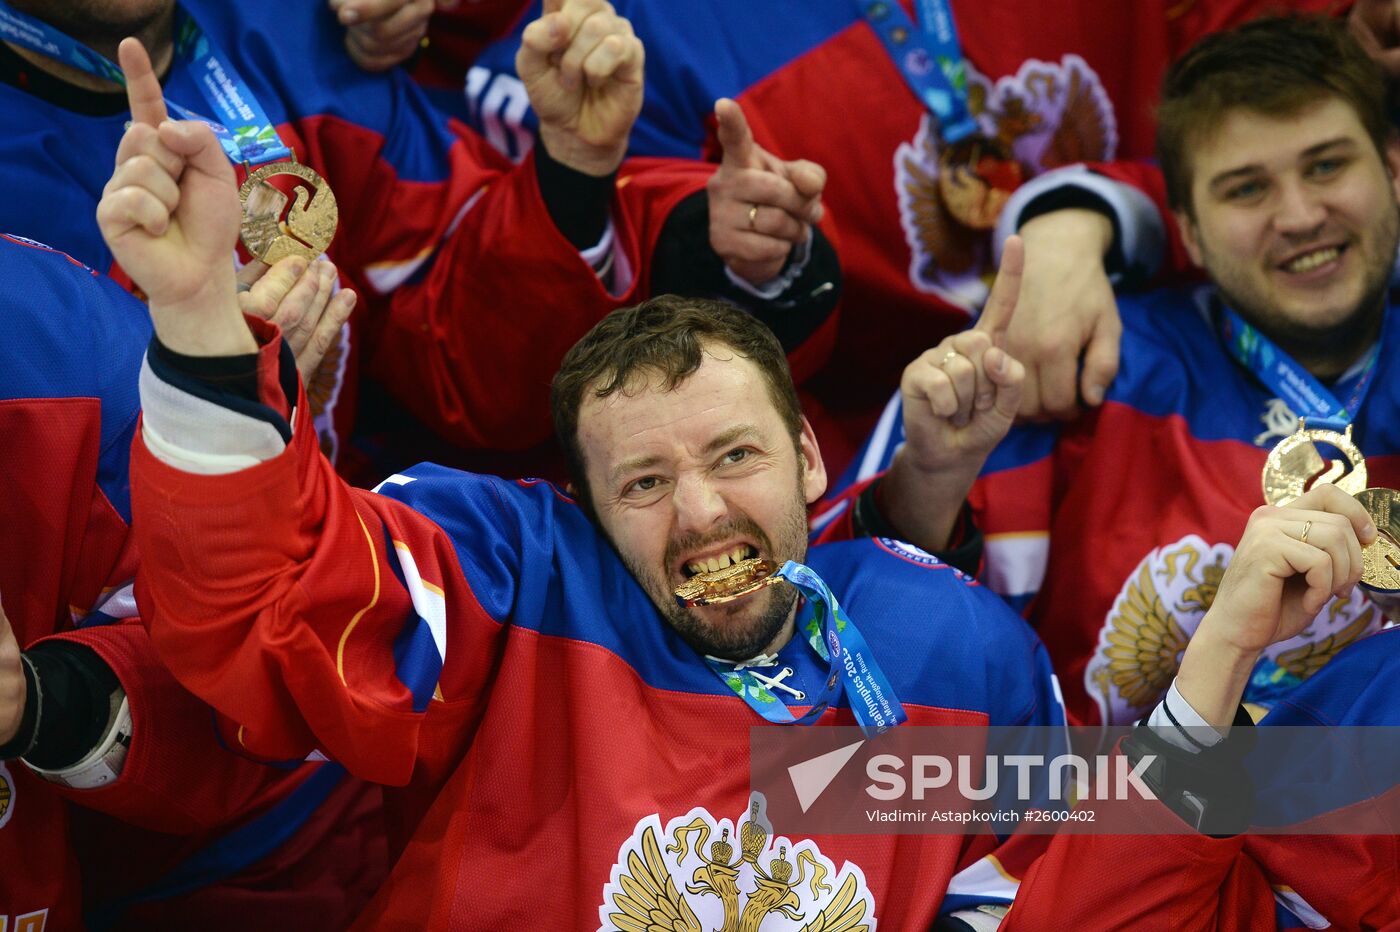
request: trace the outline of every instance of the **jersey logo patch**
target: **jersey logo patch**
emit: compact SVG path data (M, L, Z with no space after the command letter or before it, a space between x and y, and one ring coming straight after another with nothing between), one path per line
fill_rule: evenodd
M14 782L12 777L4 762L0 762L0 828L4 827L11 818L15 799Z
M867 932L875 927L874 903L860 868L845 862L839 872L810 839L795 843L773 835L762 794L752 794L749 811L736 826L728 819L716 819L699 806L662 827L657 813L644 817L621 847L599 910L600 932L619 930L653 932L707 932L714 929L783 932Z
M1131 724L1150 712L1168 691L1188 641L1216 596L1225 569L1234 551L1230 544L1209 545L1197 535L1188 535L1174 544L1151 551L1128 576L1100 632L1097 648L1085 671L1085 687L1098 706L1106 724ZM1348 644L1385 626L1384 616L1356 588L1346 598L1331 598L1310 625L1300 635L1266 649L1246 692L1246 700L1266 705L1290 684L1307 679Z
M1078 162L1112 160L1118 143L1116 120L1111 102L1098 76L1080 56L1067 54L1057 63L1027 59L1016 74L992 81L966 65L970 110L985 137L995 141L1019 164L1024 178ZM960 225L946 209L939 189L940 140L928 114L924 113L913 141L899 145L894 156L894 174L901 223L911 254L908 277L916 288L968 309L980 307L988 295L992 271L988 234Z

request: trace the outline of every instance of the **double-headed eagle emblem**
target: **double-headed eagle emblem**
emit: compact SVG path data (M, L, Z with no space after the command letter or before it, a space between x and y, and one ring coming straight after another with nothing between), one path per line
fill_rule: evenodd
M1189 535L1174 544L1152 550L1130 574L1103 625L1096 650L1085 672L1085 687L1098 704L1105 724L1130 724L1148 713L1166 694L1190 638L1214 600L1234 548L1226 544L1209 545L1196 535ZM1268 649L1263 660L1296 681L1307 679L1350 643L1381 628L1386 622L1371 602L1355 590L1345 598L1332 598L1312 623L1297 636Z
M602 929L623 932L756 932L780 928L803 932L869 932L874 926L873 904L858 871L846 867L831 883L832 866L809 842L791 845L783 839L774 839L762 813L762 797L755 794L746 820L739 826L737 853L730 829L698 810L662 831L655 815L643 821L639 844L630 841L607 889L601 914ZM702 908L720 923L712 929L700 918ZM684 895L676 880L682 877Z
M1009 155L1020 176L1027 178L1052 169L1084 162L1113 159L1119 139L1112 105L1097 75L1080 56L1066 54L1059 63L1027 60L1015 75L991 81L967 65L969 109L992 147ZM937 128L926 114L913 141L900 145L895 155L895 178L901 221L911 252L910 279L916 287L969 307L980 306L986 296L991 269L989 237L985 231L961 225L948 209L940 179L945 170ZM1004 195L988 190L981 195L1004 200ZM983 183L973 176L963 177L964 184Z

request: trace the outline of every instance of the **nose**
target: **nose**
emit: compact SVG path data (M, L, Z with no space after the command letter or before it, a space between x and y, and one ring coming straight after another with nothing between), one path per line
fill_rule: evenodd
M714 527L727 512L727 504L717 488L707 477L699 475L687 475L679 477L672 500L675 509L677 530L684 534L704 534Z
M1299 178L1280 183L1280 193L1274 219L1275 226L1280 233L1294 236L1311 234L1321 227L1327 217L1327 209L1319 193Z

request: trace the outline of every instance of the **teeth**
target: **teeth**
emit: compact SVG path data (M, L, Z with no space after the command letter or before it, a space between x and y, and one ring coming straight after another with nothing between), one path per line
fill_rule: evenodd
M1304 255L1286 264L1287 271L1298 273L1306 272L1321 266L1337 258L1341 251L1336 247L1327 247Z
M692 561L686 564L687 569L692 575L710 572L715 572L743 561L749 553L749 548L745 545L739 545L728 552L702 560Z

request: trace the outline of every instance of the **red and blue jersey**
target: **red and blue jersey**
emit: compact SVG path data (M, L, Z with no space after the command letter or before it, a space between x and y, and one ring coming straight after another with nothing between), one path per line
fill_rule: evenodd
M357 310L308 386L326 452L335 457L353 420L360 372L378 378L409 411L449 440L470 447L520 449L549 437L548 384L565 351L608 311L647 296L650 251L672 206L705 185L711 166L642 160L624 165L611 206L617 261L635 272L628 290L613 296L554 224L540 197L533 164L514 166L478 137L443 116L403 72L369 75L355 66L343 49L343 31L326 5L257 0L234 4L194 0L183 5L234 66L296 157L324 177L338 196L339 227L328 254L361 297ZM93 218L128 114L122 94L73 109L13 85L0 83L0 105L7 117L0 149L8 195L0 206L0 229L19 229L121 279ZM163 85L166 97L197 112L209 113L189 61L177 54Z
M684 891L701 853L667 845L690 823L737 836L750 806L748 732L766 724L670 627L578 504L548 482L503 480L425 465L391 478L372 494L339 482L300 420L287 451L236 473L208 477L175 470L137 442L132 463L138 534L147 555L140 594L154 614L153 637L180 680L226 715L225 732L256 754L294 757L317 747L358 775L384 783L397 865L359 924L365 928L595 928L637 882ZM979 584L907 545L869 538L810 550L807 561L837 593L915 724L1056 724L1063 716L1043 649L1021 620ZM824 866L833 892L846 890L887 928L927 929L944 904L966 897L1011 898L1017 864L1000 865L993 836L798 836L772 830ZM778 654L795 687L816 695L829 670L802 638L796 638ZM854 724L848 696L821 715L821 724ZM831 903L803 893L803 911ZM264 364L276 359L276 340L264 348Z
M843 428L820 434L828 462L840 468L869 429L906 363L953 331L962 330L985 298L995 268L990 235L959 224L943 204L938 124L914 94L854 0L708 0L686 3L683 13L665 0L616 0L647 48L646 100L631 139L636 154L717 158L712 113L715 99L728 96L742 104L758 143L785 159L814 159L829 172L823 200L839 228L844 284L836 354L809 389ZM1002 4L949 0L965 60L971 109L983 135L1008 147L1025 178L1081 162L1147 193L1164 213L1161 175L1144 161L1153 155L1157 88L1169 62L1202 36L1282 5L1294 9L1331 9L1332 0L1212 0L1143 0L1128 4ZM437 94L491 143L517 159L529 150L533 117L513 63L521 31L540 5L535 2L517 23L514 32L458 66L467 76L455 95ZM435 31L445 34L482 17L473 4L437 14ZM1172 267L1190 267L1178 245L1173 246ZM432 79L441 83L444 63L434 58ZM499 24L499 3L486 8ZM913 0L901 0L913 17Z
M111 668L126 691L135 731L120 778L93 790L69 790L40 779L19 761L0 762L0 926L50 932L127 923L133 928L196 923L211 930L295 919L345 922L385 870L383 830L371 808L375 795L331 764L274 770L229 753L212 724L210 709L182 688L159 662L137 614L131 582L138 560L130 523L129 455L139 413L137 374L153 328L144 305L108 278L49 247L16 236L0 236L0 273L6 335L0 346L0 475L5 493L0 500L0 601L22 649L50 636L89 647Z
M1230 355L1217 334L1210 288L1119 298L1124 327L1121 367L1102 407L1068 424L1016 426L989 457L969 497L975 519L985 536L985 582L1026 613L1051 653L1073 721L1129 723L1147 715L1166 692L1188 639L1207 610L1251 511L1264 503L1261 474L1270 449L1297 429L1298 420L1287 406ZM1313 624L1297 637L1268 649L1245 698L1268 707L1348 644L1388 624L1381 611L1356 589L1348 598L1330 600ZM1400 329L1386 325L1372 384L1355 420L1353 438L1364 454L1371 486L1395 487L1400 478L1400 386L1393 371ZM858 459L814 522L819 529L846 519L851 498L888 463L904 437L897 395ZM1362 374L1345 374L1332 391L1344 398Z
M1396 785L1400 756L1392 735L1400 720L1395 684L1400 672L1400 631L1389 629L1345 648L1317 674L1283 697L1259 726L1258 745L1273 740L1266 733L1271 727L1328 730L1313 743L1302 733L1295 740L1319 745L1328 756L1345 747L1338 759L1319 760L1301 743L1272 775L1255 768L1255 812L1287 805L1295 799L1328 795L1339 776L1349 804L1309 826L1314 832L1327 825L1347 827L1334 834L1249 834L1216 839L1186 831L1184 824L1158 801L1135 802L1142 825L1158 827L1160 834L1131 836L1070 833L1056 838L1022 882L1022 896L1003 927L1004 932L1032 932L1048 928L1128 928L1150 932L1197 929L1239 932L1316 929L1355 930L1393 929L1400 920L1400 837L1393 830L1400 815L1400 791ZM1338 729L1350 729L1348 738L1337 739Z

